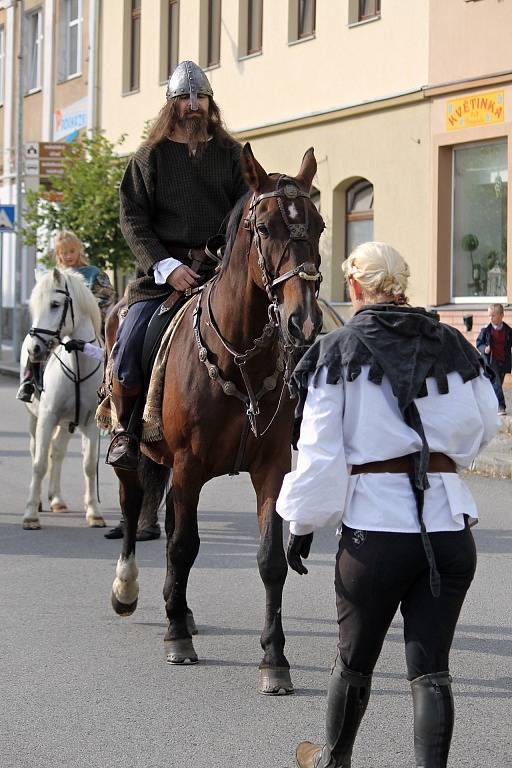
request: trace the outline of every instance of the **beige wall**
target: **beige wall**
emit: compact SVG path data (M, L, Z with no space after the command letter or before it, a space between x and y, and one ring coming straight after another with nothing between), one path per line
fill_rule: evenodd
M410 298L415 302L426 303L428 290L428 264L431 245L429 167L429 118L430 105L426 102L352 117L333 123L253 140L251 145L256 156L267 170L282 171L295 175L298 171L304 151L314 145L318 168L314 184L321 191L321 211L327 225L322 241L324 283L321 292L327 299L340 300L342 295L341 262L345 256L345 189L357 178L367 178L374 186L374 238L392 243L404 255L411 267Z
M263 16L263 54L238 60L239 0L222 0L221 65L208 71L217 102L221 105L227 125L234 131L290 119L301 115L381 98L394 94L418 89L428 81L428 6L425 2L405 3L401 0L385 0L382 19L348 28L348 3L317 2L316 37L294 45L288 45L288 0L265 0ZM110 138L128 132L127 149L132 150L138 145L145 121L154 117L164 102L165 87L159 83L160 61L160 0L144 0L141 21L141 87L139 92L123 96L123 58L121 46L124 0L111 0L103 4L102 27L102 71L101 122ZM181 0L179 59L199 60L200 0Z
M512 66L511 51L512 3L501 0L478 0L478 2L465 2L461 0L430 0L430 20L429 39L430 43L428 80L430 84L435 84L471 78L511 70Z

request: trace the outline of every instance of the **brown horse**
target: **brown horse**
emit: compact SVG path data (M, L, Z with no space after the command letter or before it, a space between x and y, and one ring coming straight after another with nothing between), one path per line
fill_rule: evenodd
M169 627L165 638L169 664L198 661L191 637L191 618L186 595L188 576L199 550L197 507L201 488L210 479L233 472L234 468L249 472L257 497L257 512L261 537L257 560L266 595L266 612L261 644L264 654L260 666L259 692L270 694L293 692L284 646L285 642L281 617L282 592L287 572L281 519L276 512L276 502L285 474L290 471L293 406L285 386L294 363L320 330L322 318L316 299L320 278L319 238L325 224L308 195L317 166L312 148L305 153L298 176L268 175L254 157L248 144L242 149L242 170L250 191L233 210L228 226L226 251L220 272L189 305L174 337L165 376L163 415L164 442L161 460L173 469L172 488L166 500L167 568L164 595ZM125 523L125 536L113 586L112 603L116 612L125 616L135 610L138 594L135 537L144 484L138 474L116 469L121 484L120 497Z

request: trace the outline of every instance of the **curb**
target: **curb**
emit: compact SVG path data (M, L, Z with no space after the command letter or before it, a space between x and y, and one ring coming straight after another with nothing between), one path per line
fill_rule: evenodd
M0 375L4 375L13 377L18 378L19 376L19 366L13 363L8 363L0 362Z

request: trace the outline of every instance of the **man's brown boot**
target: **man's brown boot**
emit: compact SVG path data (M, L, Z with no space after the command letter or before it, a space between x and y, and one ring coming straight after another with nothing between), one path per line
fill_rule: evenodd
M142 392L142 388L125 389L118 380L114 378L112 386L112 402L115 408L117 420L117 426L114 435L107 452L106 463L116 468L132 471L137 471L140 455L138 434L139 428L138 419L134 413L137 402Z

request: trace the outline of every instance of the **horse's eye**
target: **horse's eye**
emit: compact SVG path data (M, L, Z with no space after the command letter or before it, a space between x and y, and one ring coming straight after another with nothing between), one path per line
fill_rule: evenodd
M55 309L59 308L60 305L59 302L55 301L53 301L50 303L50 307L51 309Z
M269 235L269 231L267 227L263 224L257 224L257 229L260 235L264 237L268 237Z

